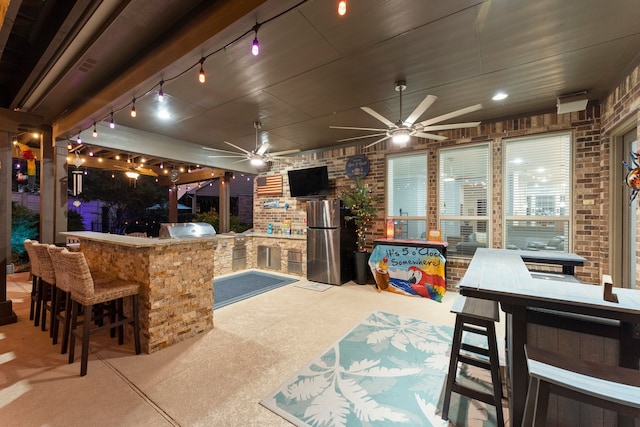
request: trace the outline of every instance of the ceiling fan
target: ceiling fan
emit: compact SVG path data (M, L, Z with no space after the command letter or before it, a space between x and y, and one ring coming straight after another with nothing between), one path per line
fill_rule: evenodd
M420 122L416 122L424 113L438 98L433 95L427 95L407 118L406 120L402 121L402 93L406 88L406 81L402 80L396 82L395 90L399 92L400 108L400 119L395 123L389 120L369 107L359 107L364 111L378 120L385 124L388 128L373 128L330 126L330 128L339 129L371 131L378 132L372 134L338 140L338 142L343 142L373 137L378 135L383 137L364 147L367 148L391 138L394 143L402 144L408 142L411 136L416 136L436 140L443 140L447 137L427 132L435 131L474 127L478 126L481 122L471 122L451 124L435 125L446 120L482 109L482 104L477 104Z
M208 156L217 158L230 157L238 157L242 158L239 162L249 160L253 166L261 166L266 163L275 160L286 159L282 156L295 153L300 152L300 149L295 149L269 153L270 144L265 140L259 144L258 139L258 133L262 126L261 122L257 121L253 123L256 133L256 148L252 151L245 150L245 149L227 141L222 141L240 151L242 153L236 153L219 150L208 147L202 147L206 150L227 152L233 154L229 156Z

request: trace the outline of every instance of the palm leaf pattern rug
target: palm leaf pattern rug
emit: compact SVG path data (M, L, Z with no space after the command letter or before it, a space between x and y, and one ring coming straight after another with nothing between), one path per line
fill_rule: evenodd
M448 365L453 328L424 321L378 311L370 314L341 340L279 387L276 391L259 403L298 426L330 427L351 426L448 426L448 422L441 419L437 408L443 392Z

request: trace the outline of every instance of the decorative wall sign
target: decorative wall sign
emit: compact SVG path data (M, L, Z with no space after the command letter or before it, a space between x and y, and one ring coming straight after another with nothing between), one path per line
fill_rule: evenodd
M277 200L269 200L264 202L263 203L263 208L268 209L274 208L278 208L279 206L279 201Z
M446 290L445 266L446 262L445 256L436 248L410 246L402 246L378 244L374 249L369 259L369 266L374 276L378 291L386 291L404 295L426 297L441 302Z
M283 180L282 175L278 174L279 175L272 175L264 177L257 177L257 193L259 196L266 195L278 196L282 195L282 188Z
M367 176L369 172L370 164L367 156L363 154L358 154L360 155L355 155L349 158L347 161L345 169L347 176L352 179L363 178Z

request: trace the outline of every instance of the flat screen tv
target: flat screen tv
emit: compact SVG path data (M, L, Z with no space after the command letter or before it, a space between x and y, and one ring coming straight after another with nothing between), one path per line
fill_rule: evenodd
M311 198L320 198L329 195L329 187L328 170L327 166L321 166L312 168L293 170L289 170L288 173L290 192L291 197L300 198L310 197Z

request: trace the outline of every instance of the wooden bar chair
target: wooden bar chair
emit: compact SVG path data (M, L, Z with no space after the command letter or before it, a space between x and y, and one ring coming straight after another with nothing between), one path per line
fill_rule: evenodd
M36 241L28 239L24 241L24 246L27 252L30 263L30 271L32 278L32 283L29 320L34 320L34 326L39 326L42 300L41 299L41 295L40 288L41 284L40 279L41 274L38 259L33 248L33 243L38 243Z
M498 427L504 427L504 420L502 404L502 385L495 329L495 323L499 321L498 302L468 297L459 295L452 306L451 312L456 313L456 320L443 405L442 418L448 420L452 391L457 393L488 404L495 407ZM458 363L466 363L490 371L491 375L493 392L491 394L460 384L457 380ZM480 347L462 342L463 331L487 337L487 348Z
M48 244L42 244L37 242L33 242L32 247L40 268L40 277L41 285L40 289L41 297L42 317L41 328L42 332L47 330L47 312L51 313L50 325L49 328L50 335L52 338L53 314L53 307L55 300L56 277L54 268L48 250Z
M124 343L124 324L133 324L133 333L136 355L141 353L139 323L139 296L140 284L114 278L108 281L94 282L83 252L70 252L65 249L60 252L63 261L62 266L69 278L71 285L71 299L72 303L69 351L69 363L73 363L74 359L76 337L81 338L82 342L81 367L80 375L84 376L87 372L90 334L106 329L117 329L119 345ZM114 303L116 311L114 317L111 312L106 314L107 322L101 326L91 327L92 318L95 317L93 307L105 303L109 304ZM132 300L132 318L125 317L123 303L124 299L130 297ZM81 307L84 312L84 317L82 329L78 329L78 318Z
M529 374L529 385L522 426L531 427L547 426L547 413L550 393L613 411L633 418L640 419L640 371L616 366L610 366L568 357L551 352L532 347L526 347L527 363Z

